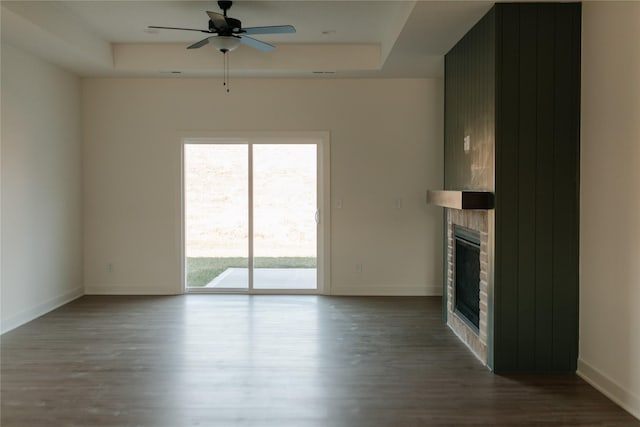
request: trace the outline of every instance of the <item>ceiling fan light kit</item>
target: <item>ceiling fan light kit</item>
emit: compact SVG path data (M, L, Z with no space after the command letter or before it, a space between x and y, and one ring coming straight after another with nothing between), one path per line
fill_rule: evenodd
M232 51L238 47L241 43L241 39L237 37L233 36L215 36L208 39L209 43L217 50L225 54L228 52Z
M233 1L218 1L219 6L224 14L208 11L206 12L209 18L208 26L207 30L190 28L155 26L149 26L148 29L164 29L190 31L195 31L213 35L199 41L187 47L187 49L196 49L210 43L213 47L224 55L224 84L229 92L227 81L228 79L228 60L226 54L235 49L241 44L245 44L260 51L267 52L273 50L275 46L249 36L250 35L280 34L295 33L295 28L291 25L252 27L243 28L240 20L233 18L227 16L227 11L232 7Z

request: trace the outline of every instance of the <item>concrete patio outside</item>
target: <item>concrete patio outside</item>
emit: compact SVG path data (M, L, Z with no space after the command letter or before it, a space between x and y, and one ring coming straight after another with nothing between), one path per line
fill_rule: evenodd
M317 268L254 268L254 289L295 289L308 290L317 288ZM228 289L247 289L249 281L249 268L228 268L205 286L205 288Z

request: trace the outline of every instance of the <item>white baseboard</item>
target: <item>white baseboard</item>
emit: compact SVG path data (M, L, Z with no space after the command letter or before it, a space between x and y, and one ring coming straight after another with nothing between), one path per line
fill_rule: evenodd
M600 371L583 360L579 358L577 374L587 382L602 393L635 417L640 419L640 398L629 390L616 383L616 382Z
M3 334L35 319L47 313L84 295L83 288L76 288L63 294L38 304L15 315L7 319L2 319L1 332Z
M85 295L173 295L182 294L183 291L170 284L158 285L154 286L134 284L111 284L107 285L97 284L87 284L85 287Z
M337 286L334 284L331 290L331 295L342 296L442 296L442 286L369 286L365 287L359 286Z

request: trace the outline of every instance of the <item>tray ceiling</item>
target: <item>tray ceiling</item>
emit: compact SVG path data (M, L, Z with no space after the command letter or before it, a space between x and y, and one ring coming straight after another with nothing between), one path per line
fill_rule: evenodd
M271 76L306 77L443 77L444 55L494 3L481 1L340 1L235 1L228 15L240 19L244 26L293 24L298 33L255 37L278 46L273 52L265 53L243 46L230 53L231 71L238 76L266 77ZM204 37L202 33L165 30L149 31L148 25L206 28L208 20L205 11L220 11L215 1L2 1L2 39L83 76L159 76L177 72L184 76L221 76L223 67L222 54L210 48L186 51L186 46Z

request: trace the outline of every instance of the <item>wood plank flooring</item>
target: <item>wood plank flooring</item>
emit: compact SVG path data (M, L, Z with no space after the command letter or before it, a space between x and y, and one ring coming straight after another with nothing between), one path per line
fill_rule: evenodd
M574 375L501 377L488 372L441 322L441 298L206 295L188 295L167 297L124 297L86 296L2 336L1 426L265 426L292 427L492 425L640 426L640 422Z

